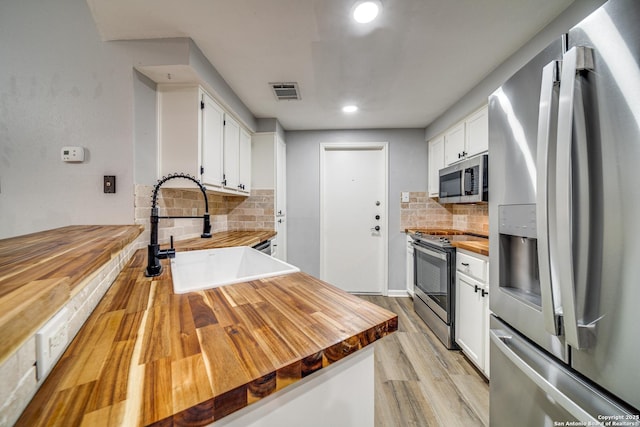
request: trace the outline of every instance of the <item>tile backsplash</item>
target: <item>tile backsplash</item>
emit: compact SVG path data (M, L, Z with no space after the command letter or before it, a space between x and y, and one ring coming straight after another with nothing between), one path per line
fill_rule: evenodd
M401 232L408 228L449 228L482 234L488 234L489 230L488 223L488 204L439 204L436 199L429 198L426 192L409 192L409 203L401 203Z
M207 193L212 233L231 230L274 230L274 206L275 202L274 190L266 189L251 190L251 195L247 197L237 196L228 196L217 194ZM204 205L202 194L199 189L162 188L159 193L157 202L160 216L170 215L181 216L199 216L204 214ZM203 229L203 219L196 219L160 219L159 236L160 243L167 243L172 234L176 240L199 237ZM135 188L135 223L144 225L145 230L139 240L149 242L150 217L153 186L137 184Z

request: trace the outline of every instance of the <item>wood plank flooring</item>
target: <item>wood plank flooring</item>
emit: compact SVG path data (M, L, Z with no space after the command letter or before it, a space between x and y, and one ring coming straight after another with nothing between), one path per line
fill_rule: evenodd
M413 301L409 298L393 298L378 296L360 296L364 299L398 314L399 327L397 332L375 343L375 427L438 426L489 426L489 385L487 381L459 351L447 350L413 310Z

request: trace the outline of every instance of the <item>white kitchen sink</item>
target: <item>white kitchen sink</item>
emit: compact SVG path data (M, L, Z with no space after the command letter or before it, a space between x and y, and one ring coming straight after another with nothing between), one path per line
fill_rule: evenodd
M299 268L279 260L257 250L247 247L231 247L227 248L177 252L171 260L171 268L174 292L179 294L213 288L225 285L298 272Z

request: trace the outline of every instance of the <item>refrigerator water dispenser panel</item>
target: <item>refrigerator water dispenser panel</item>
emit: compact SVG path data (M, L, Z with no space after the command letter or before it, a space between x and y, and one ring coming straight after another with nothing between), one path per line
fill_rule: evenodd
M536 231L535 224L536 224L535 205L501 205L499 209L499 242L500 248L499 288L514 297L541 310L541 298Z

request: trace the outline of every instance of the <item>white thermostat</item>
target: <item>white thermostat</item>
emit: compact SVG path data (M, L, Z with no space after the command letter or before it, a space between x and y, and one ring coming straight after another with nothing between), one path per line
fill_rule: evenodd
M84 162L84 148L79 146L66 146L62 147L61 154L62 160L65 162Z

